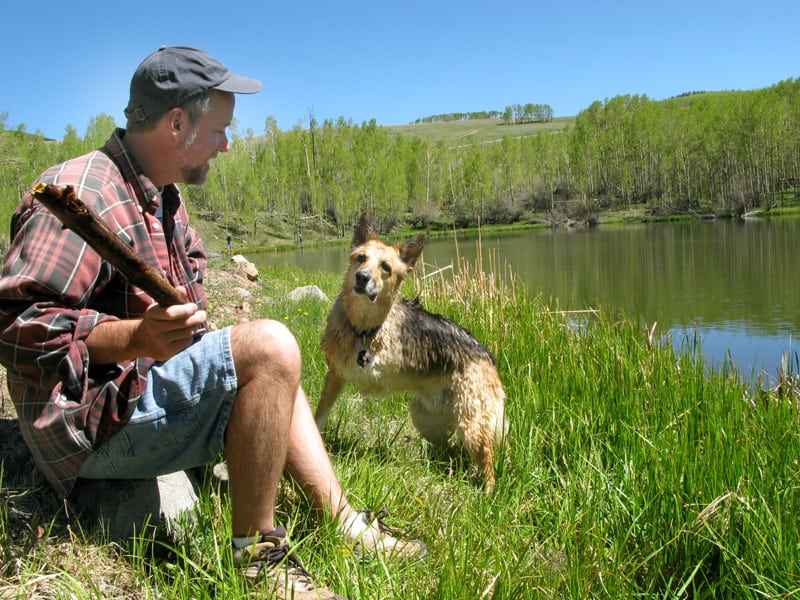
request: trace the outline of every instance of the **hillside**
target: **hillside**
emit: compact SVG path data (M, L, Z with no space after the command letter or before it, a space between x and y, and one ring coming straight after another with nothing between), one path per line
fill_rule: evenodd
M496 142L507 135L514 137L523 137L541 132L546 130L557 131L575 122L575 116L554 118L550 123L527 123L516 125L507 125L500 119L472 119L468 120L383 126L391 135L402 135L406 137L416 137L429 142L437 142L442 139L451 146L466 142L470 138L482 143Z
M263 248L292 247L302 234L305 245L345 239L347 226L363 209L382 216L389 227L409 227L436 230L491 224L514 225L604 222L608 218L669 218L696 215L738 216L760 210L786 209L796 199L797 137L784 123L793 123L800 86L790 80L762 90L745 92L692 92L657 102L644 96L620 96L593 103L578 115L512 125L483 113L440 115L401 125L356 124L341 121L310 129L272 130L265 137L231 137L231 151L216 158L207 185L183 187L194 220L212 252L224 251L227 234L233 235L233 250L245 252ZM98 146L110 132L114 119L102 118L83 140L73 136L61 142L0 130L0 250L7 241L8 221L24 185L48 166Z

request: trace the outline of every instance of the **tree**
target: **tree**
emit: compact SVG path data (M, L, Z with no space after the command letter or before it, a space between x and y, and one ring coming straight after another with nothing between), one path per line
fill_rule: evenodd
M86 133L84 137L84 142L89 148L93 149L101 147L108 139L116 128L114 118L104 113L102 113L90 120L87 126Z

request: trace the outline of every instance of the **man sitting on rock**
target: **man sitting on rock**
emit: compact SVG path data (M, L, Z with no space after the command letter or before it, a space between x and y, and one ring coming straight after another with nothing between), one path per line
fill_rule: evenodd
M201 50L188 47L164 47L145 58L132 77L126 129L117 129L103 148L46 170L36 182L71 187L145 262L164 274L186 297L185 303L163 308L127 280L74 233L68 230L28 192L12 218L12 239L0 278L0 360L8 372L8 383L24 437L41 471L62 496L69 495L77 479L151 478L209 463L224 451L229 473L234 560L250 578L266 580L281 598L339 598L313 581L289 548L286 530L275 521L274 508L280 479L285 472L304 489L315 508L335 519L346 539L363 550L410 556L424 552L421 542L403 542L390 535L367 511L355 511L341 490L301 385L301 354L296 340L285 326L274 320L260 320L207 332L203 278L207 253L189 221L177 183L204 184L213 158L230 147L225 131L232 121L236 94L256 93L262 85L258 81L232 74L224 65Z

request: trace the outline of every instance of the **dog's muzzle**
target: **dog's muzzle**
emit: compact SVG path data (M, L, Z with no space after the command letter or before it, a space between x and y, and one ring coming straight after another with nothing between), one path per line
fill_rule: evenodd
M368 270L358 270L354 275L354 284L353 289L355 293L366 295L373 302L377 299L378 293L375 289L375 284Z

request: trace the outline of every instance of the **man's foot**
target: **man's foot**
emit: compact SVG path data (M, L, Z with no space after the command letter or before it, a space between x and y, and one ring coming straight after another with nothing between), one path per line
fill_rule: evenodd
M267 590L277 598L303 600L347 600L342 596L338 595L318 585L290 548L286 531L282 526L273 531L260 536L259 541L240 549L234 549L234 564L242 569L248 580L268 586Z
M341 529L347 543L352 546L353 550L356 554L380 554L388 558L397 559L412 559L424 557L427 553L427 546L420 540L404 541L394 537L394 532L381 520L385 513L382 511L376 515L371 510L364 510L356 513L347 519Z

